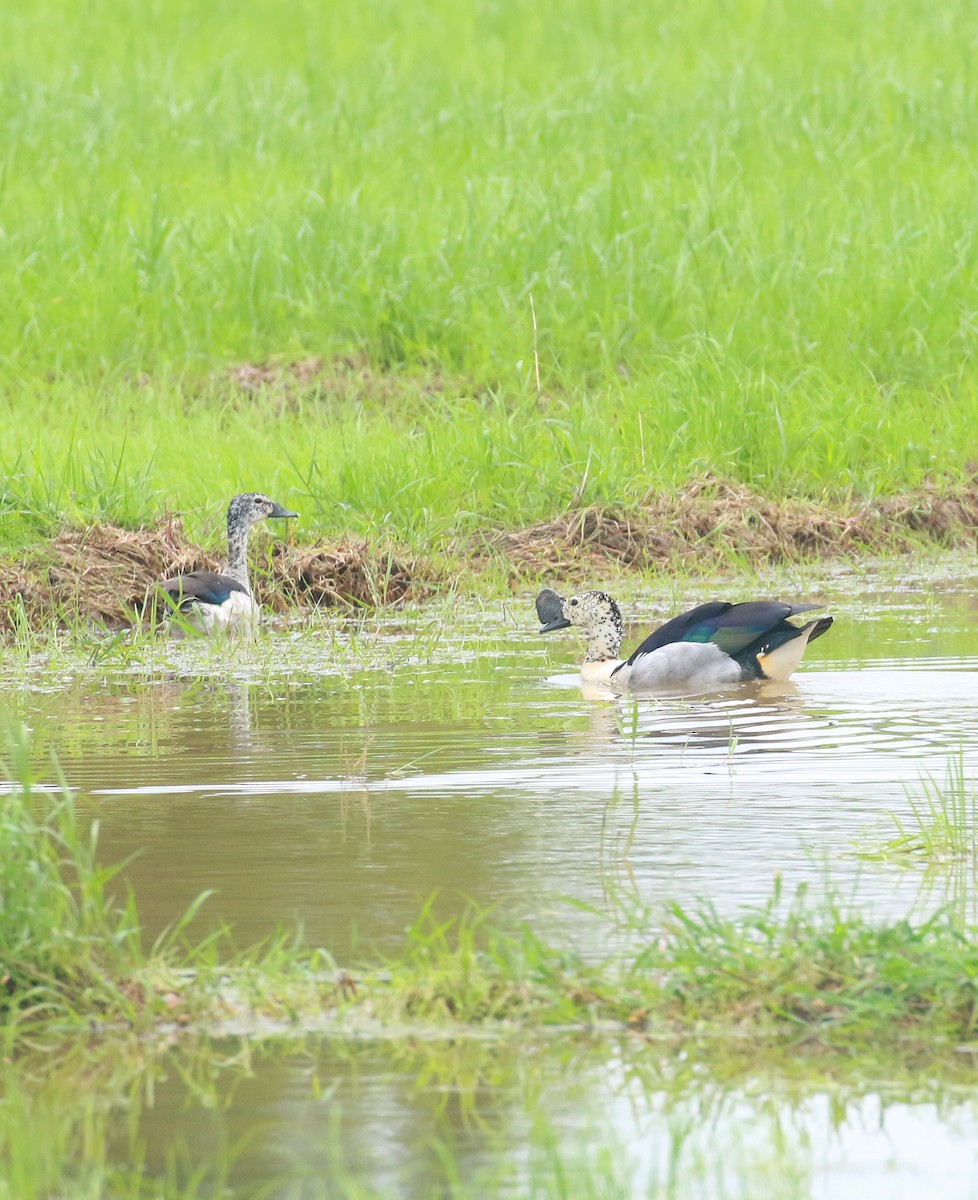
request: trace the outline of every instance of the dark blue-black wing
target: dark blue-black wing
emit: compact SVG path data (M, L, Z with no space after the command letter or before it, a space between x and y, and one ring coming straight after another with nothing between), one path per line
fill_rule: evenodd
M733 658L738 658L759 643L765 644L770 635L779 636L779 644L798 633L798 627L787 622L788 617L821 607L809 604L791 605L775 601L755 601L736 604L721 602L707 602L667 622L642 642L629 659L628 663L665 645L677 642L713 643Z
M160 584L161 589L168 594L175 605L183 609L197 602L215 605L223 604L233 592L247 592L246 588L234 578L217 572L202 570L171 578Z

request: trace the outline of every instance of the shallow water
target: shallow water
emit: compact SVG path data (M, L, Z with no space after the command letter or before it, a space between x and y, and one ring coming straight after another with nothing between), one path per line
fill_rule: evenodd
M761 1068L722 1082L650 1046L571 1039L492 1046L331 1046L327 1042L255 1063L246 1076L231 1075L209 1092L206 1107L188 1102L187 1088L175 1074L157 1084L154 1104L140 1127L149 1167L159 1173L177 1145L215 1180L233 1154L227 1183L242 1193L273 1180L272 1196L344 1196L352 1179L363 1196L631 1196L713 1200L727 1197L829 1200L865 1200L866 1195L895 1200L966 1200L978 1194L978 1112L972 1075L939 1083L876 1078L859 1085L814 1084Z
M802 879L831 887L880 916L903 914L918 898L919 877L869 867L849 851L866 829L893 833L882 814L907 816L929 777L941 784L955 759L973 779L978 753L978 609L969 579L953 584L832 600L837 621L790 684L748 686L700 699L586 700L571 669L578 644L535 635L531 612L477 614L445 632L429 659L415 652L418 634L396 621L356 636L392 646L392 658L342 666L323 632L285 634L285 655L260 663L188 651L147 682L136 669L96 681L84 672L58 688L16 689L7 700L33 727L35 744L55 748L68 781L80 789L101 821L101 851L109 862L136 857L129 872L150 937L173 921L203 889L216 888L208 919L230 922L242 945L299 920L311 939L343 958L352 948L393 950L431 892L500 908L588 945L579 910L560 906L558 896L602 905L610 888L626 888L643 902L710 900L722 908L767 900L777 875L789 890ZM604 948L607 928L591 930Z
M5 705L29 722L37 748L51 747L101 829L101 853L108 862L134 857L127 870L149 938L174 921L203 889L216 889L197 923L229 922L242 946L296 921L337 959L401 949L405 931L434 891L445 913L471 900L596 955L608 950L619 903L711 902L728 912L805 883L880 917L925 913L951 901L973 908L973 879L868 864L853 852L854 843L893 836L890 812L906 820L928 784L958 770L973 789L978 767L978 573L892 585L865 576L833 579L829 599L838 623L813 646L792 684L749 686L709 697L596 700L583 696L573 668L579 648L572 636L538 637L529 598L499 610L462 609L443 630L423 611L360 627L329 616L313 628L285 630L254 650L217 653L205 646L163 647L152 661L63 673L32 669L5 688ZM625 1195L664 1195L973 1196L976 1122L971 1106L874 1086L854 1098L807 1084L782 1097L777 1080L729 1088L703 1078L655 1083L634 1047L571 1052L551 1044L540 1047L528 1076L496 1086L478 1076L470 1088L479 1118L464 1114L465 1092L453 1077L441 1091L416 1085L416 1065L383 1047L309 1051L315 1059L273 1056L206 1118L178 1083L161 1086L142 1126L158 1168L173 1137L188 1134L206 1148L260 1127L255 1147L234 1168L239 1189L283 1176L269 1195L319 1195L344 1154L354 1176L399 1196L441 1194L425 1137L451 1138L464 1180L498 1175L491 1193L550 1194L532 1175L546 1169L536 1132L545 1113L553 1156L577 1162L581 1134L611 1154ZM634 600L632 641L678 606ZM715 1145L733 1146L719 1167ZM771 1186L757 1188L762 1161ZM404 1161L429 1164L405 1175Z

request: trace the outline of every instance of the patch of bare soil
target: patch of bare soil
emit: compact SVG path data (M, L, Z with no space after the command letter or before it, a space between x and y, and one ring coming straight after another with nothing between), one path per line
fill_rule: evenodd
M157 597L156 584L173 575L198 569L222 569L222 560L185 539L179 522L172 518L149 530L131 531L103 523L84 530L67 530L17 564L0 563L0 631L11 632L20 618L35 628L91 622L122 629L151 610ZM255 547L253 583L258 600L274 612L317 605L386 606L423 591L420 568L386 550L372 551L365 543L346 539L335 545L297 548L263 542L259 536Z
M927 486L910 495L855 502L849 509L836 509L802 500L771 502L743 485L707 475L688 484L674 495L657 496L636 509L618 511L605 507L588 507L522 530L501 532L489 541L489 551L509 559L517 576L552 575L557 567L561 574L580 577L610 564L641 570L676 562L686 568L715 569L739 560L757 564L772 564L806 558L852 556L869 552L906 553L928 539L950 547L974 542L978 528L978 479L954 489Z

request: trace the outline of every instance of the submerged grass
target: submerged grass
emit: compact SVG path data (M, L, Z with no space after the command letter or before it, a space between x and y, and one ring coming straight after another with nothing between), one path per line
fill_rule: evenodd
M976 838L978 834L978 797L966 774L962 752L949 760L944 784L928 779L922 781L919 795L908 794L911 816L906 818L893 813L888 814L896 832L895 836L878 841L866 839L856 847L856 854L869 861L936 868L978 857Z
M852 847L856 856L870 863L919 873L920 887L916 905L928 911L940 910L952 918L958 927L978 927L978 842L978 795L967 776L963 749L949 759L943 784L930 777L923 779L915 792L908 791L909 817L892 812L886 814L894 834L887 838L877 829L863 835Z
M5 1200L125 1198L131 1200L179 1200L266 1195L385 1200L406 1194L432 1200L472 1200L487 1196L548 1198L634 1195L640 1178L642 1196L748 1197L810 1195L805 1110L811 1095L831 1095L839 1123L869 1091L880 1096L884 1113L890 1103L939 1104L942 1113L965 1112L974 1076L966 1055L957 1055L943 1072L925 1073L914 1059L886 1063L841 1085L835 1063L810 1059L802 1076L789 1054L775 1061L713 1060L708 1075L695 1055L657 1054L637 1040L617 1047L586 1036L560 1039L402 1039L388 1042L270 1039L261 1044L239 1039L148 1049L140 1058L106 1054L106 1046L89 1044L87 1070L75 1056L28 1056L0 1074L0 1196ZM274 1114L283 1072L288 1079L289 1113L302 1123L284 1132ZM649 1173L635 1141L662 1143L664 1154ZM413 1121L403 1140L392 1132L392 1115L409 1112ZM628 1104L632 1122L612 1116L622 1100ZM404 1149L399 1162L391 1161L391 1138Z

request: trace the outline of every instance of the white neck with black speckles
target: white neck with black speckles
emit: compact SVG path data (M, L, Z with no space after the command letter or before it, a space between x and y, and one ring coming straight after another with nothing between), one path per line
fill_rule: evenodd
M251 592L248 573L247 556L248 537L250 530L250 524L238 521L233 523L228 522L228 565L226 573Z
M601 622L592 632L588 643L585 662L601 662L618 659L621 643L621 630L610 617L605 621Z

